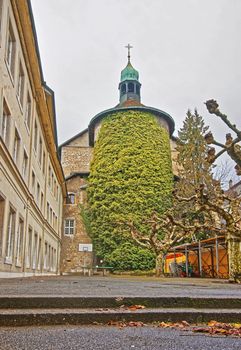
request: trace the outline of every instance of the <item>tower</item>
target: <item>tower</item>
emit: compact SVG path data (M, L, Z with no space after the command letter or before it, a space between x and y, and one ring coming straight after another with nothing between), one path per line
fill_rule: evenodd
M127 65L121 72L121 80L119 84L120 98L120 105L122 105L127 101L133 101L140 102L141 98L140 97L140 91L141 85L139 81L139 75L138 71L134 69L131 63L130 58L130 48L132 48L129 43L126 47L127 49L128 47L128 61Z
M174 130L174 122L171 116L165 112L156 108L147 106L141 103L139 73L132 65L130 57L130 47L128 43L128 58L127 65L121 72L119 86L119 103L114 107L100 112L92 118L87 129L81 132L60 146L62 164L69 193L69 200L64 207L65 227L62 249L62 273L83 271L85 264L91 265L92 252L78 251L78 247L84 245L89 246L93 244L94 255L101 260L117 269L150 269L154 264L153 256L150 252L140 248L134 244L128 231L120 222L134 221L138 228L148 230L147 226L141 224L154 210L161 214L170 204L173 181L171 154L171 136ZM90 225L86 226L80 217L79 206L82 197L82 204L87 204ZM71 222L73 228L70 235L68 228ZM91 227L91 234L87 228Z

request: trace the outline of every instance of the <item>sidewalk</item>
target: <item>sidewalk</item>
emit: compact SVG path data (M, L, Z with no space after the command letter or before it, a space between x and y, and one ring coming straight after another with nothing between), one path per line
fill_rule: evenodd
M108 277L96 276L91 277L75 276L53 276L43 277L39 277L0 279L0 296L67 296L90 297L155 297L182 297L215 298L241 298L241 285L237 284L229 284L226 280L210 279L182 278L166 278L144 277L132 277L112 276Z

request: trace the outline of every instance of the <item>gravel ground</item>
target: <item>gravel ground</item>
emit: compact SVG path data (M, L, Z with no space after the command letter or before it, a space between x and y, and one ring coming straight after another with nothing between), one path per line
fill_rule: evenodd
M156 297L167 296L205 297L230 297L241 298L241 285L234 284L230 284L222 280L192 279L175 279L169 278L163 279L139 277L104 277L98 276L94 277L72 276L55 276L51 277L42 277L22 278L0 279L0 295L11 296L45 295L92 296L133 296L143 296Z
M241 339L232 337L214 336L183 331L157 328L153 327L128 327L120 329L116 327L91 326L87 327L68 326L68 327L57 326L55 327L0 328L0 350L71 350L75 349L102 350L127 350L131 349L146 350L188 350L192 349L199 350L240 350L241 346Z

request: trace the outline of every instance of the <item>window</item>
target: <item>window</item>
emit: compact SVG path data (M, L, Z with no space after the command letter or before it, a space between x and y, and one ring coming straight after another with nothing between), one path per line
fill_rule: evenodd
M27 97L26 107L25 116L25 121L29 130L30 130L31 124L31 119L32 107L31 98L28 92Z
M44 268L46 271L48 264L48 244L49 243L45 242L44 257Z
M32 229L33 228L29 227L28 234L27 250L26 261L26 267L29 268L30 268L31 264L32 248Z
M4 217L5 205L5 201L4 197L1 196L1 193L0 195L0 246L2 243L3 227Z
M36 122L35 120L34 129L34 149L36 153L37 151L37 147L38 133L38 127Z
M126 86L124 83L121 88L121 93L124 94L126 93Z
M52 221L53 217L53 211L51 207L50 209L50 216L49 221L52 226L53 223L53 219Z
M50 206L48 202L47 203L47 221L49 221L49 210Z
M15 57L16 55L16 42L13 32L13 30L10 22L9 25L7 37L6 56L6 61L12 77L14 80Z
M34 197L35 193L35 174L32 170L32 177L31 181L32 185L32 194Z
M38 207L40 204L40 185L41 184L37 183L37 193L36 200Z
M72 219L67 219L66 221L65 219L64 231L65 235L73 235L74 233L74 220Z
M54 185L53 190L54 197L56 197L56 188L57 184L55 179L54 181Z
M48 270L50 270L51 264L51 247L49 244L48 249L48 267L47 265Z
M75 204L75 194L72 193L68 194L68 195L66 199L66 204Z
M23 69L21 62L20 61L19 66L18 78L17 91L17 96L20 103L21 107L23 107L24 88L25 81Z
M51 182L51 168L49 165L48 172L48 184L50 188Z
M54 249L52 246L51 251L51 271L54 271Z
M134 92L134 84L132 83L128 83L128 92Z
M28 157L26 151L24 150L23 156L22 171L22 175L25 180L26 180L27 176L28 162Z
M17 129L15 129L14 143L13 152L13 159L16 164L17 164L19 159L20 143L20 137L18 133Z
M6 254L6 263L12 263L13 247L14 240L15 236L15 226L16 214L12 207L11 206L9 210L8 221L7 235Z
M38 155L38 161L41 167L42 157L42 149L43 147L42 140L41 136L39 136L39 140Z
M40 270L41 266L41 251L42 241L40 237L39 239L38 248L37 263L37 269Z
M35 231L34 235L33 248L33 252L32 267L34 269L36 269L37 265L37 260L38 246L37 248L38 240L38 235Z
M16 266L21 266L22 262L22 246L23 240L24 226L24 222L21 217L20 219L19 217L19 223L17 232L16 247Z
M51 179L51 190L53 193L54 180L54 176L52 172Z
M44 195L42 191L41 193L41 201L40 208L43 213L44 198Z
M45 173L46 159L46 155L44 150L43 152L43 158L42 171L44 175Z
M54 271L56 271L57 263L57 258L56 249L54 249L54 261L53 265Z
M1 128L0 130L2 138L6 145L9 146L10 136L11 118L9 109L5 100L3 100L3 111L1 119Z

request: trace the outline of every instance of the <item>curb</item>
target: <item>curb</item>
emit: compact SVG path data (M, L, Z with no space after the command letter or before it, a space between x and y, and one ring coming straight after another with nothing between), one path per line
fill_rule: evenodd
M134 312L126 310L82 310L63 310L53 309L38 310L14 310L15 311L4 310L0 314L0 327L19 326L31 326L54 325L88 325L107 324L111 321L118 322L128 322L132 321L137 322L151 323L156 322L179 322L184 320L190 323L198 323L207 322L211 320L215 320L219 322L240 322L241 316L241 310L221 310L213 309L207 310L183 309L179 310L173 309L139 310Z
M79 308L117 308L123 305L127 306L136 305L142 305L148 308L194 308L198 309L202 308L213 309L217 308L228 309L241 309L241 298L210 298L166 297L90 297L70 297L62 296L64 297L56 296L18 296L16 297L0 296L0 309L32 309L30 308L38 309L52 309L50 308L61 309L68 308L72 309Z

